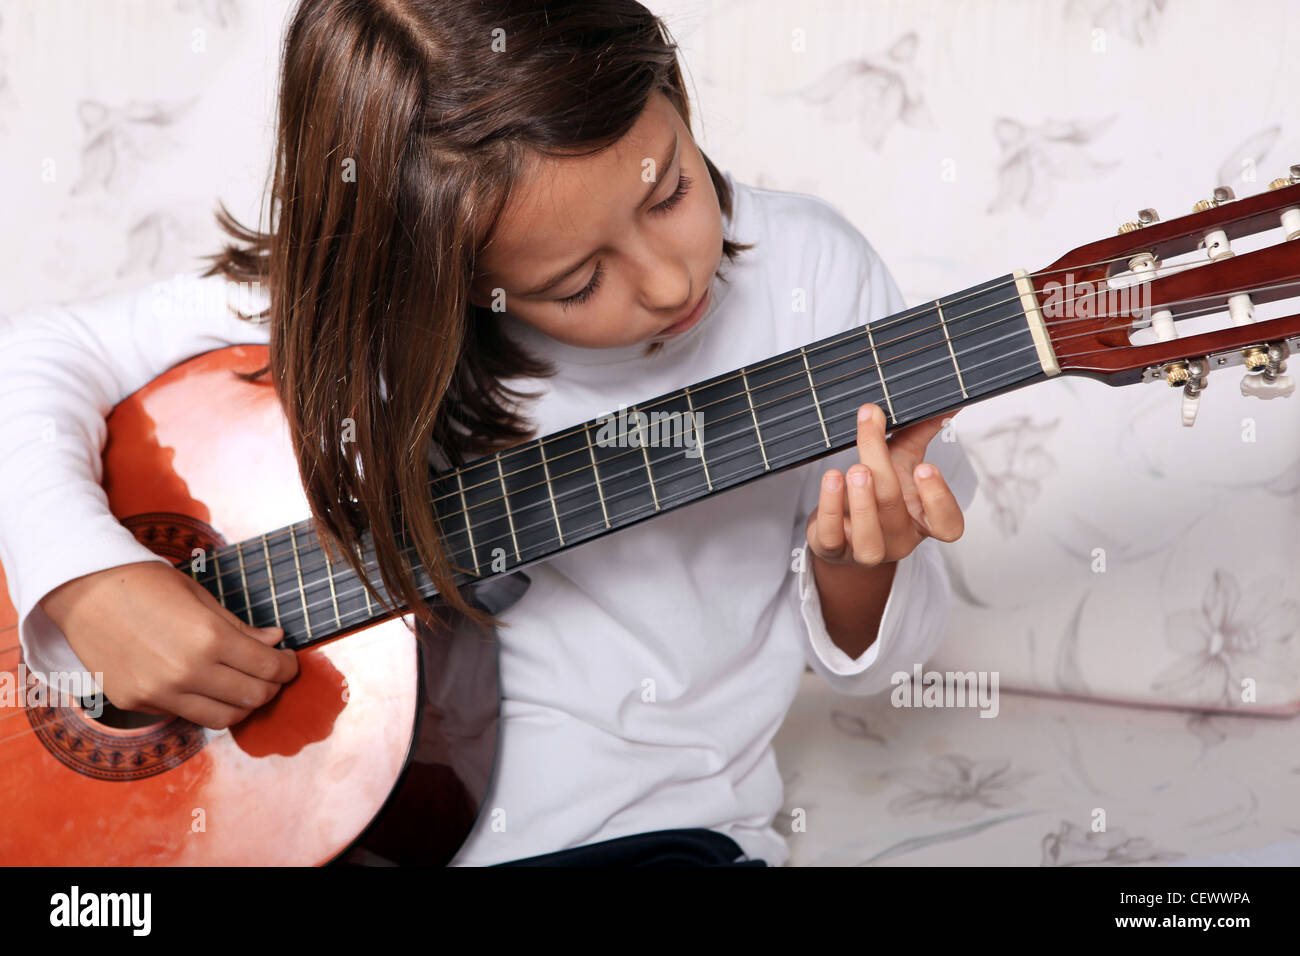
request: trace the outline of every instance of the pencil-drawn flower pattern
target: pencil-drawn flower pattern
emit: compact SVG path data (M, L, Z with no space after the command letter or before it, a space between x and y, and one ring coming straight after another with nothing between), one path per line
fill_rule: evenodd
M976 762L961 754L945 754L933 758L927 771L906 769L889 772L888 776L903 784L910 792L890 800L888 811L895 814L927 813L939 819L956 820L972 820L990 810L1002 809L1023 801L1025 797L1017 788L1034 775L1029 771L1011 771L1011 762L1006 759L992 759Z
M1056 180L1079 181L1099 178L1119 166L1118 160L1104 161L1093 158L1086 147L1117 119L1112 115L1095 121L1050 121L1034 126L1006 117L999 117L994 124L994 134L1000 147L1001 157L998 169L998 194L986 209L990 213L999 213L1015 205L1035 216L1042 216L1050 204Z
M1139 46L1149 45L1153 43L1159 27L1161 18L1168 0L1069 0L1066 9L1066 17L1072 19L1083 19L1090 25L1120 36Z
M1046 449L1046 443L1059 426L1059 419L1036 424L1026 414L1012 417L992 429L971 436L962 444L979 477L979 488L992 509L995 525L1005 538L1017 534L1031 504L1040 494L1043 480L1057 470L1056 458Z
M1245 597L1234 573L1221 568L1214 571L1199 608L1178 609L1166 618L1166 642L1180 657L1153 680L1153 690L1192 698L1198 702L1230 705L1239 702L1246 679L1281 681L1295 676L1295 642L1300 619L1300 608L1294 600L1275 597L1284 591L1281 577L1274 576L1255 582Z
M181 102L167 103L162 101L130 102L125 106L114 108L95 100L82 100L78 105L78 115L84 131L81 152L81 174L71 190L74 196L96 189L117 193L136 179L138 162L155 158L164 150L181 145L169 137L169 129L199 98L195 96Z
M1042 866L1122 865L1149 862L1165 862L1185 858L1182 852L1159 849L1151 840L1141 837L1129 837L1125 828L1115 827L1099 832L1063 819L1057 830L1044 836L1042 840Z
M916 63L919 40L914 31L902 35L885 51L865 57L847 60L833 67L814 83L796 94L807 103L824 106L827 122L856 118L862 138L876 150L880 149L896 125L900 122L915 129L934 126L920 88L922 79Z

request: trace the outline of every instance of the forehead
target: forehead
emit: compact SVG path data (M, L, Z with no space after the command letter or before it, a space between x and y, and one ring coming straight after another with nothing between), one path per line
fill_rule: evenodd
M620 221L632 215L651 186L643 177L647 158L657 165L672 147L676 137L686 138L686 130L670 101L656 91L630 131L605 151L587 156L558 158L530 155L527 169L515 186L483 255L483 271L489 275L535 278L550 265L563 266L574 256L587 253L616 232Z

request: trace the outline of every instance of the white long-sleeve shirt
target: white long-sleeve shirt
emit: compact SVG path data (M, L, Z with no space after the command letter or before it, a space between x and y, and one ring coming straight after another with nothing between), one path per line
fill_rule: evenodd
M841 651L826 633L809 559L794 571L824 470L856 462L856 449L772 475L577 547L529 568L532 587L500 617L510 625L499 632L502 703L499 758L479 822L453 863L490 864L657 829L704 826L729 834L749 856L779 866L790 856L777 820L783 788L771 745L807 663L838 692L860 696L888 689L892 675L927 660L942 638L951 595L936 541L928 539L898 564L876 641L856 660ZM267 342L266 328L237 319L226 306L237 290L223 278L190 275L138 291L69 305L31 309L0 320L0 556L19 621L24 658L33 671L81 672L84 667L37 602L58 585L90 572L157 557L110 514L100 483L106 416L115 404L178 362L225 344ZM727 175L735 196L727 236L757 245L724 270L703 320L647 359L641 346L593 351L556 342L506 314L507 331L558 365L557 376L520 383L544 393L524 409L543 435L900 311L905 307L895 282L867 240L832 206L817 197L745 186ZM934 441L928 451L965 509L975 492L975 473L955 442ZM806 293L806 311L792 309L796 288Z

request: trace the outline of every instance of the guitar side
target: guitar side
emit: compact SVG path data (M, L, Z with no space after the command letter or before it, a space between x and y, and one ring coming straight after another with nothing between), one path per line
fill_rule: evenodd
M457 723L429 698L428 665L450 662L443 643L417 639L399 618L390 617L299 650L300 673L265 706L228 731L211 731L179 718L155 718L146 727L110 726L75 705L43 704L32 677L25 686L15 615L0 567L0 679L9 681L0 719L0 861L9 865L311 865L338 859L389 858L398 833L425 853L422 862L445 863L470 830L490 774L498 724L494 655L490 681L478 679L470 715ZM227 544L253 538L309 516L281 407L269 381L247 382L234 375L266 365L266 346L233 346L202 354L170 370L119 404L109 417L103 483L112 512L150 549L176 563ZM422 831L412 841L405 828L422 821Z

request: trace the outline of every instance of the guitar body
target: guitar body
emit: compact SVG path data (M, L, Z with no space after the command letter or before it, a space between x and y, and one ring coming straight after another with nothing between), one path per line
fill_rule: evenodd
M97 720L75 702L45 703L21 662L15 610L0 586L0 677L8 693L0 712L0 861L8 865L310 865L328 863L446 863L472 828L493 770L499 711L495 640L448 610L446 633L413 635L401 618L391 616L297 651L301 671L273 700L234 728L215 732L183 720L107 711ZM206 353L175 367L118 405L109 417L103 483L112 511L148 548L178 564L226 543L244 541L309 516L279 399L265 377L252 384L234 375L266 365L266 346L234 346Z

